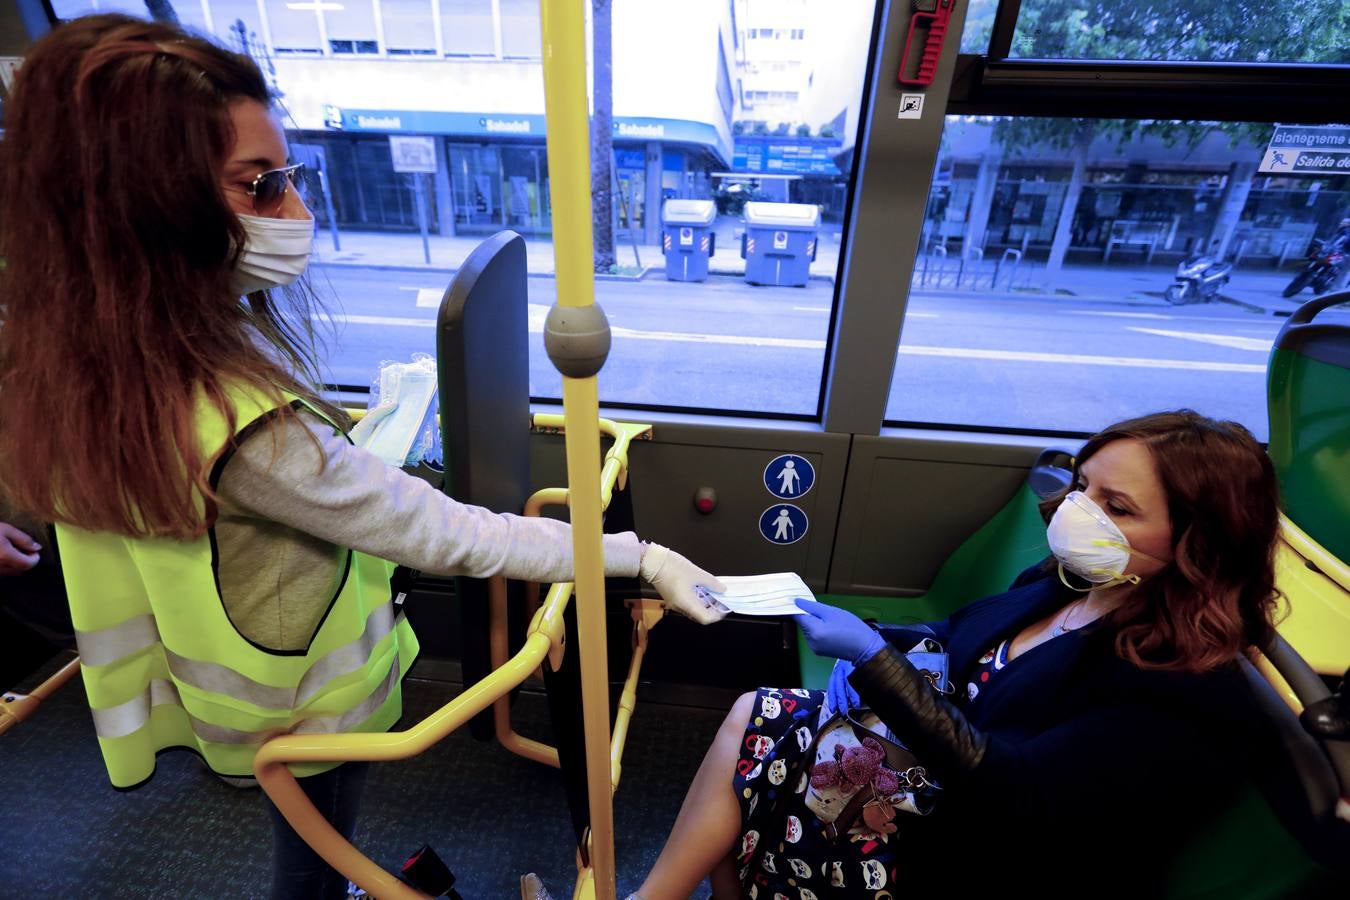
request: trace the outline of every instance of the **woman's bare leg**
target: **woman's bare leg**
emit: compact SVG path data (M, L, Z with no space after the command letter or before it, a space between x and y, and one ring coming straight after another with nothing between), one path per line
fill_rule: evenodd
M744 895L739 880L737 862L732 850L717 863L708 877L712 888L712 900L740 900Z
M731 787L742 737L749 722L756 694L748 693L741 696L732 707L708 750L688 791L666 844L639 891L642 900L687 900L703 879L728 858L739 836L741 825L739 805ZM714 885L717 897L723 897L725 889Z

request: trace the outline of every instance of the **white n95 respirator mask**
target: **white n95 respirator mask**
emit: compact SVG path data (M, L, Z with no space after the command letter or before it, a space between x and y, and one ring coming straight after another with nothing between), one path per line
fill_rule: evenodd
M310 219L282 219L236 214L246 233L244 246L231 277L231 290L240 295L293 284L307 268L314 241L314 221Z
M1094 588L1129 582L1137 585L1141 579L1135 574L1124 574L1132 554L1156 561L1154 557L1131 548L1125 535L1102 509L1082 492L1074 491L1066 496L1054 514L1047 528L1047 538L1052 553L1058 561L1061 581L1075 590L1087 590L1070 585L1063 574L1066 569L1090 583Z

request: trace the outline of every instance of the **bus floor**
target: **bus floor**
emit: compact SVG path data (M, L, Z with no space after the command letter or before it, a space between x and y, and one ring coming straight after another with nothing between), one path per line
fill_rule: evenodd
M33 717L0 737L0 845L4 853L2 892L23 897L264 897L268 887L270 831L258 789L233 788L212 776L193 752L173 751L160 755L155 776L139 789L119 793L107 781L79 678L57 691ZM478 743L463 728L418 758L374 766L364 796L355 844L390 871L423 843L429 843L457 874L456 889L467 898L517 897L519 874L533 870L566 897L575 879L574 847L560 772L510 754L494 742ZM641 695L629 734L615 816L619 897L636 888L660 850L687 787L726 710L643 701ZM410 678L405 681L405 723L422 718L456 694L461 685ZM543 694L522 691L514 708L517 731L547 741L547 710Z

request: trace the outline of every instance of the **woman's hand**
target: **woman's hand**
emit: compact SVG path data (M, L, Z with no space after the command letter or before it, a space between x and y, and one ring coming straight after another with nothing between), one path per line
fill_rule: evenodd
M872 656L886 644L885 639L876 631L851 612L826 604L799 598L794 601L802 613L796 617L808 644L817 655L828 656L850 661L854 666L859 666Z
M659 544L650 543L643 546L639 575L657 590L666 609L680 613L702 624L711 624L724 618L728 611L699 588L721 593L727 589L723 583L679 554Z
M0 576L11 576L20 574L30 569L38 563L41 546L27 534L18 528L7 523L0 522Z
M397 409L398 404L393 401L386 401L367 411L365 415L351 429L349 436L353 443L361 447L366 447L377 426Z
M848 679L855 667L850 662L841 659L837 661L831 672L826 691L829 707L836 712L842 713L862 706L861 698Z

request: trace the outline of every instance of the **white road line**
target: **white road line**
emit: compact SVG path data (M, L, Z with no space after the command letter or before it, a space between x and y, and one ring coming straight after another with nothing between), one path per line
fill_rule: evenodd
M1263 373L1267 370L1264 364L1253 364L1129 357L1098 356L968 348L901 345L900 352L905 355L965 359L981 359L1023 362L1222 372ZM820 340L652 331L615 327L611 330L615 337L637 340L818 350L825 349L825 342ZM334 316L337 321L361 325L434 328L436 323L430 319L357 315ZM542 332L543 318L531 309L529 330L533 333Z
M1194 370L1200 371L1265 373L1265 364L1251 364L1127 357L1117 357L961 348L914 346L901 345L901 354L925 356L971 359L987 359L1011 361L1144 368Z
M674 332L645 331L621 327L611 327L612 336L638 340L714 344L823 350L826 342L820 340L761 337L718 334L707 335L703 334Z
M435 319L425 318L393 317L343 314L331 317L335 322L362 325L375 325L395 327L417 327L434 328L436 324ZM318 315L312 317L317 321L322 321L325 317Z
M422 288L417 291L415 306L419 308L426 308L439 309L445 291L439 288Z
M827 306L793 306L792 310L796 311L815 312L828 312L832 309Z
M1128 326L1127 330L1144 333L1187 340L1231 348L1265 353L1270 351L1274 340L1212 333L1197 333Z
M927 312L906 312L905 317L907 319L911 318L934 319L939 318L939 314Z
M1175 318L1174 316L1163 314L1144 312L1121 312L1090 310L1065 310L1068 314L1129 318L1154 319L1160 319L1167 320Z

